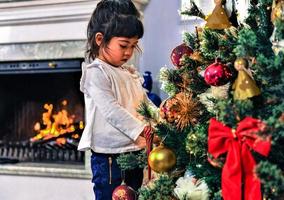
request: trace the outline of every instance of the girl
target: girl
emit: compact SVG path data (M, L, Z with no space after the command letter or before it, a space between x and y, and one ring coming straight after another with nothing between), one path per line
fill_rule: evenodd
M88 26L88 47L87 51L89 59L94 61L83 69L81 81L81 89L84 94L86 110L86 125L78 147L79 150L91 149L92 153L91 160L91 165L93 176L94 189L96 200L111 200L112 193L115 188L120 185L122 180L121 172L115 159L122 153L135 152L140 150L145 147L145 139L142 134L145 126L140 120L136 110L141 101L147 99L140 77L131 70L122 66L131 58L134 50L138 48L138 41L143 35L143 26L141 22L137 17L139 15L134 5L128 0L121 1L113 0L104 0L99 3L92 16ZM135 189L137 189L141 186L143 177L143 169L137 169L125 172L125 183ZM129 10L121 5L117 7L110 6L110 2L124 5L128 4Z

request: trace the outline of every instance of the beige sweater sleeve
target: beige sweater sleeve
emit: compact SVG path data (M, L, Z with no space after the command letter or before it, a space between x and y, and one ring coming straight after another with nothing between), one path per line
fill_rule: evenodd
M120 105L115 97L114 92L111 86L111 82L105 73L101 68L97 67L91 67L86 70L85 85L85 93L91 97L102 114L102 115L110 124L121 132L121 133L126 135L134 141L136 140L144 128L144 124L138 119L134 116L125 108Z

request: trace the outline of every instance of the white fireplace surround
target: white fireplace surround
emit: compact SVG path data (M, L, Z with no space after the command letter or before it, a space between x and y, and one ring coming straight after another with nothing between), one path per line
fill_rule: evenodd
M23 1L4 3L0 3L0 61L38 60L45 59L80 58L84 58L84 49L86 38L86 29L88 21L96 5L100 1L96 0L33 0L29 1ZM61 167L56 167L17 165L0 165L0 174L32 175L58 177L90 178L89 152L86 152L85 167L73 168L69 166ZM133 1L142 15L145 7L150 0L133 0ZM130 63L137 63L137 57L134 57Z
M98 1L99 0L34 0L32 1L25 1L5 3L0 3L0 44L22 43L35 42L61 41L78 40L84 40L86 37L86 27L88 20ZM133 0L138 9L142 13L149 0Z

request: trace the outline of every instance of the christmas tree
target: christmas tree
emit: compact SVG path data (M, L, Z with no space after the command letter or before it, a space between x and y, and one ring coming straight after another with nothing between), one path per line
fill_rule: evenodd
M167 92L169 96L162 104L159 109L159 118L157 119L155 111L146 104L142 103L139 111L154 128L154 133L159 136L162 144L155 147L147 157L149 165L155 173L149 176L150 180L139 191L139 200L167 200L174 199L187 200L197 200L214 199L237 200L284 199L284 193L284 88L284 0L251 0L247 18L240 22L237 18L237 12L234 3L230 13L226 10L226 1L215 0L215 8L209 16L205 16L192 0L192 7L182 14L195 15L203 18L206 22L205 27L196 27L196 33L185 33L184 42L172 51L171 58L174 65L172 69L162 68L160 72L160 78L163 90ZM132 155L119 157L119 162L124 169L145 164L145 156L135 157ZM151 151L152 138L148 137L147 151Z

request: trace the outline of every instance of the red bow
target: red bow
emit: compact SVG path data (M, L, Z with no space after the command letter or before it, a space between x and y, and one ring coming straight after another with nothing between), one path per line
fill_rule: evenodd
M270 137L262 138L255 134L256 133L264 130L265 124L260 120L249 117L247 117L238 124L237 130L232 129L213 118L210 120L208 140L208 152L213 155L214 158L218 158L222 154L227 153L226 160L222 172L222 193L224 200L261 200L261 185L259 180L254 173L255 161L250 151L251 149L264 156L268 156L271 144ZM242 195L242 189L244 190ZM243 182L244 188L242 185Z

